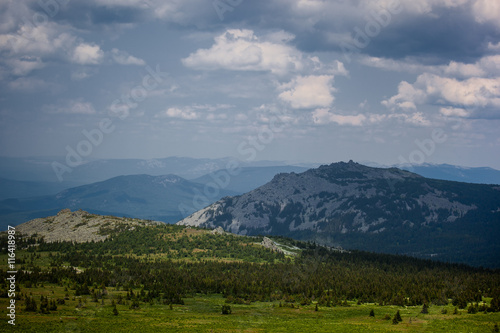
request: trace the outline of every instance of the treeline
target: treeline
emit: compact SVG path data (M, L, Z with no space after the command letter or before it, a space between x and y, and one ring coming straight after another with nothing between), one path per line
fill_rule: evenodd
M127 255L144 256L162 253L162 257L172 259L227 258L252 262L271 262L285 259L284 254L273 253L255 244L262 242L262 237L239 237L231 234L215 235L205 232L196 234L196 230L174 225L161 225L152 227L138 227L132 230L125 230L121 232L112 234L111 237L101 242L78 243L64 242L40 243L37 248L38 251L55 251L68 254L68 257L79 258L79 253L90 253L98 255ZM73 260L74 266L81 266ZM189 234L190 230L194 230L195 234ZM36 247L30 247L29 250L34 251Z
M346 305L350 302L375 303L382 305L416 306L426 304L445 305L450 302L462 309L473 303L479 304L485 296L493 299L485 311L500 311L500 272L401 256L375 254L363 252L340 253L314 244L289 241L289 245L300 245L302 253L293 259L255 245L260 239L203 233L189 235L183 231L167 235L158 228L145 228L116 235L104 242L79 244L63 243L42 243L28 248L30 255L22 260L22 267L16 278L22 288L51 283L67 287L74 295L90 295L97 300L109 286L128 291L127 298L137 302L157 302L163 304L182 304L184 298L200 294L222 294L228 302L245 303L256 301L279 301L293 303L309 304L314 301L321 306ZM57 252L50 255L50 268L42 269L36 265L36 258L44 251ZM0 270L0 295L5 297L7 272ZM154 256L164 252L169 256ZM79 267L83 271L77 271L74 267ZM280 238L280 243L288 240Z

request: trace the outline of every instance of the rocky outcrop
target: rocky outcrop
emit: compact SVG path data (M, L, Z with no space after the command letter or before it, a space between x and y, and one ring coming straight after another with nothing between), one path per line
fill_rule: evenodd
M221 235L225 234L225 232L223 228L219 226L220 227L218 227L210 232L212 233L210 234L217 235Z
M102 241L109 237L110 233L118 229L127 229L131 230L138 226L146 226L162 224L162 222L147 221L145 220L96 215L80 210L72 212L70 209L63 209L55 216L44 218L35 219L16 226L16 231L21 235L43 237L45 242L64 241L68 241L80 243L94 241Z
M270 249L275 252L282 253L284 253L284 251L276 245L276 243L269 238L268 237L264 237L262 242L261 243L262 246L266 248Z
M443 260L453 260L474 248L477 253L477 260L481 261L482 253L498 253L495 236L500 229L500 192L496 185L470 184L425 178L410 172L394 168L373 168L350 161L330 164L298 174L293 172L276 175L270 182L254 190L239 196L224 198L181 220L177 224L213 229L221 226L225 231L241 235L276 235L311 241L324 245L383 252L413 254L423 257L439 255ZM460 243L453 240L465 240Z

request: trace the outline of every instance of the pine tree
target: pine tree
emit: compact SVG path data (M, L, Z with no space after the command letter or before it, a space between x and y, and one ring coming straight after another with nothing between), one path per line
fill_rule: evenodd
M113 310L112 311L113 315L117 316L119 313L116 307L116 305L113 305Z
M375 314L373 309L372 309L369 314L370 317L375 317Z
M425 302L424 304L421 311L422 314L427 314L429 313L428 308L428 306Z
M25 304L25 309L23 310L31 312L36 312L37 310L37 305L35 300L31 297L26 297Z
M402 322L403 321L399 311L399 309L395 315L395 319L396 318L398 322Z

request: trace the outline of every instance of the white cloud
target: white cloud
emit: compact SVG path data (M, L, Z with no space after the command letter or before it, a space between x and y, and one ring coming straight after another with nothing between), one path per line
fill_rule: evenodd
M496 44L489 42L488 44L488 48L489 50L500 51L500 42L496 43Z
M194 104L190 106L176 107L167 108L169 109L161 112L154 117L159 118L175 118L187 120L192 120L203 119L208 121L212 121L223 120L228 118L227 114L220 111L225 110L235 107L233 105L225 104L218 104L214 105L206 104Z
M37 25L26 22L15 31L0 34L0 51L4 51L6 56L3 61L7 63L12 69L11 73L14 75L25 75L35 69L45 67L47 59L53 60L58 59L68 62L83 65L93 65L100 64L104 58L104 53L99 46L83 42L81 38L74 36L70 27L65 26L52 22Z
M194 120L199 119L200 115L189 107L180 108L178 107L171 107L157 115L157 118L164 118L166 117L171 118L175 118L187 120Z
M303 108L326 107L330 106L334 102L334 97L332 94L335 90L331 85L334 77L331 75L311 75L309 76L298 76L288 83L284 84L279 87L279 89L284 91L279 94L279 99L289 104L293 108L298 109Z
M470 112L462 108L442 107L444 108L440 108L440 114L441 114L448 117L468 117L470 114Z
M111 51L111 55L114 61L119 64L122 65L135 65L142 66L146 65L145 61L139 58L137 58L128 54L127 52L119 50L115 48L114 47Z
M470 107L492 107L496 108L500 107L500 78L477 78L475 77L464 80L458 80L454 78L443 77L433 74L425 73L418 76L414 85L404 81L400 83L398 90L398 94L382 102L382 104L392 109L397 108L409 110L410 109L417 109L416 105L425 103L450 105Z
M76 100L71 100L61 103L58 105L47 105L42 108L45 112L49 113L58 114L70 114L91 115L96 114L96 111L92 104L81 99Z
M382 101L383 105L391 109L399 108L405 110L417 110L416 103L421 104L425 102L427 96L425 92L415 87L406 81L402 81L398 87L398 94L392 97L387 100Z
M98 72L98 70L94 68L82 67L84 68L79 68L72 71L71 74L71 79L75 81L78 81L86 79L94 75Z
M75 37L68 33L60 26L54 23L46 23L46 24L35 26L36 25L25 24L21 25L17 31L3 34L0 34L0 50L8 51L12 55L26 55L41 56L53 54L61 51L64 53L68 47L74 43Z
M360 126L367 120L366 116L361 114L357 115L343 115L332 113L329 109L325 108L320 108L313 111L312 115L314 123L319 125L331 123L336 123L340 125Z
M430 126L431 122L427 119L426 118L422 112L416 112L410 115L406 114L398 114L394 117L399 118L403 120L404 122L419 126Z
M31 71L42 68L46 65L41 61L40 57L23 57L19 58L8 59L6 62L12 69L12 74L19 76L23 76L29 74Z
M73 51L71 58L72 62L82 65L95 65L101 63L104 57L104 53L98 45L92 45L85 43L80 43Z
M229 29L224 33L216 37L214 45L208 49L200 49L181 60L185 66L196 69L211 70L221 69L247 71L269 71L276 74L285 74L291 71L298 71L303 68L302 55L298 50L285 44L286 42L294 37L286 33L270 35L269 39L257 37L252 30Z
M473 11L476 21L480 23L489 22L493 23L500 27L500 2L496 0L475 0L472 7Z
M442 76L450 76L458 78L485 77L489 77L493 75L500 75L500 55L493 55L491 56L485 56L472 64L468 64L452 61L446 65L425 65L409 60L398 60L366 56L361 58L361 63L368 66L388 70L401 72L418 73L426 72Z

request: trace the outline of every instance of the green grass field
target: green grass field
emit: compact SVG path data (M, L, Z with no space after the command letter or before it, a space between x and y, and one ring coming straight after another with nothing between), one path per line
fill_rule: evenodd
M221 295L197 295L191 298L184 298L185 305L166 305L141 303L139 309L130 310L130 301L116 305L119 315L113 315L112 301L120 294L125 296L126 292L109 289L105 301L92 302L89 296L71 297L50 314L43 314L23 311L24 302L18 301L15 328L7 323L6 308L8 304L8 298L0 298L1 331L34 332L204 332L465 332L492 332L495 323L500 323L500 313L486 313L468 314L466 310L460 310L458 314L453 314L454 306L431 306L428 314L420 314L421 307L409 307L381 306L370 304L357 305L353 304L348 307L321 307L315 312L315 305L302 306L296 303L292 309L289 305L280 307L278 302L255 302L248 305L242 304L230 304L233 313L226 315L221 315L221 309L225 302ZM47 296L51 299L63 298L66 293L63 287L45 284L43 288L23 288L23 292L33 296L39 304L40 295ZM396 325L391 321L398 309L404 321ZM368 316L373 308L376 317ZM384 319L385 314L389 316L390 320ZM442 313L443 308L447 310L447 314Z
M430 305L428 314L421 314L422 306L403 307L373 304L357 304L356 299L347 302L347 306L320 306L316 309L318 298L312 299L305 305L298 304L301 297L294 298L296 303L284 303L291 298L283 297L281 301L265 302L251 302L247 299L247 304L228 304L221 294L192 294L188 288L179 304L163 304L164 298L153 296L149 302L139 301L139 308L132 309L133 297L127 301L127 291L122 288L138 273L128 270L118 290L117 283L107 285L103 298L90 295L79 296L76 275L63 275L54 280L47 279L35 281L32 275L24 275L24 280L15 282L21 290L15 293L23 299L16 300L16 326L10 326L7 307L10 300L6 295L7 281L0 282L0 332L132 332L137 333L162 332L343 332L493 332L496 323L500 324L500 312L488 312L468 313L467 308L456 311L449 298L446 306ZM281 266L263 266L263 262L295 260L295 257L286 258L259 248L245 238L239 238L203 236L208 231L182 230L180 234L165 234L171 238L177 238L186 244L172 244L180 249L188 248L193 250L185 256L173 258L174 266L168 266L172 271L177 264L200 262L200 256L207 261L238 262L249 261L258 272L275 273L270 267L285 267ZM127 252L113 256L101 261L95 256L88 262L82 256L84 265L77 268L79 276L92 271L93 267L106 268L113 264L122 263L123 269L135 265L133 261L139 259L144 262L159 261L163 263L169 258L170 252L154 252L146 254L141 247L137 246L141 253ZM50 251L40 251L32 252L20 249L16 252L17 268L34 274L37 270L47 272L58 266L71 266L69 262L55 259L64 252ZM440 278L435 281L422 274L420 282L428 281L428 286L438 283L438 292L460 277L450 272L458 272L465 282L470 281L478 289L480 285L485 290L497 288L496 275L484 273L477 275L472 271L470 276L460 271L442 268L433 270ZM402 275L404 267L416 268L410 264L400 267L404 262L398 261L394 264L380 260L379 270L364 268L363 261L354 256L358 264L350 268L340 264L329 276L347 274L346 278L331 287L338 287L340 283L348 285L359 271L373 279L372 273L387 269L379 278ZM162 270L158 273L147 275L147 279L131 288L138 301L143 286L171 271ZM64 299L64 303L48 313L41 313L41 295L51 302ZM91 289L101 292L106 284L100 284L97 274L89 274L85 283ZM38 307L37 313L26 311L26 298L34 298ZM7 254L0 254L0 271L4 277L8 268ZM189 278L181 269L175 278L162 282L167 286L178 277ZM232 313L225 315L221 313L223 305L230 305ZM80 253L87 254L103 244L98 243L89 249L82 249ZM213 280L221 271L214 271L213 276L196 276L202 279ZM403 321L394 325L393 318L398 310ZM247 266L240 265L238 269L244 272L256 272ZM314 267L314 257L305 257L306 262ZM243 275L236 275L239 280L230 280L233 285L235 281L246 281ZM390 289L401 287L396 278ZM492 298L482 298L488 305L493 304ZM125 246L127 242L122 242L123 246L113 245L115 251ZM304 275L304 281L309 281L315 275ZM374 279L373 288L384 282ZM296 276L301 276L301 266L297 266ZM289 284L298 283L300 279L292 279ZM416 262L425 268L429 263ZM187 242L188 235L196 244ZM116 305L118 315L112 313ZM140 245L145 248L150 245L144 243ZM477 298L488 294L481 292ZM196 234L201 234L203 238L198 239ZM157 266L145 265L146 269ZM69 244L69 249L77 246ZM369 316L372 309L375 315ZM371 260L378 260L371 255ZM279 282L280 275L275 275ZM113 278L121 276L116 273Z

